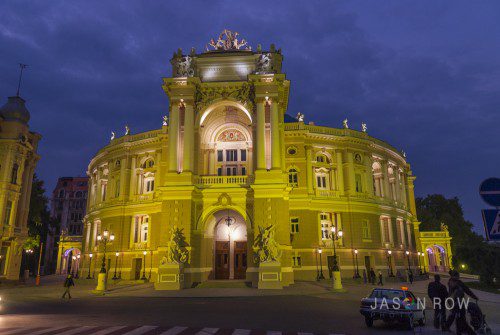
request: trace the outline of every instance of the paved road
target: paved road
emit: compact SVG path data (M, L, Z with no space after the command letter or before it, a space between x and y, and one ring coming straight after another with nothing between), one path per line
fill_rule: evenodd
M321 334L413 334L400 326L395 327L377 323L373 329L367 329L358 310L360 297L372 287L348 287L349 293L330 293L325 286L313 284L299 283L295 287L279 292L264 292L251 289L198 289L169 293L152 291L151 286L118 288L107 296L93 296L89 293L91 286L80 285L74 293L75 298L69 301L58 298L61 291L60 285L49 285L45 287L7 290L3 292L4 297L3 315L0 316L0 334L15 334L30 334L26 327L37 327L36 334L67 334L76 335L80 327L101 327L81 329L81 334L109 334L103 331L112 327L116 328L111 334L123 334L134 331L130 334L160 334L174 327L187 327L180 335L196 334L205 335L230 335L237 329L247 332L234 335L262 334L273 331L289 334L299 332ZM492 311L496 320L500 319L499 304L494 303ZM431 322L430 318L424 333L429 334L435 333L430 326ZM22 329L5 329L13 327L25 327ZM52 329L48 332L43 333L44 329ZM227 295L222 297L213 295Z

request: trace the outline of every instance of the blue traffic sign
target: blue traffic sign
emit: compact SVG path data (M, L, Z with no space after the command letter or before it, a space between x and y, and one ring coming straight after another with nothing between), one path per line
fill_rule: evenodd
M500 178L488 178L481 183L479 193L483 200L490 205L496 207L500 207Z
M487 240L500 240L500 210L492 209L485 209L487 210L482 210L484 226Z

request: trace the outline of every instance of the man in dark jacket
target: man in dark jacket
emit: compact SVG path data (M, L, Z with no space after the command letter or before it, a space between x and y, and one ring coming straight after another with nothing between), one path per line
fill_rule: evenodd
M67 293L68 296L68 299L71 299L70 289L73 285L74 287L74 282L71 274L69 274L66 279L64 283L65 290L62 296L62 299L64 299Z
M445 285L440 282L440 275L436 274L434 277L434 281L429 283L428 288L428 296L431 298L434 310L434 327L437 329L441 328L444 329L445 327L446 317L445 300L448 296L448 291Z
M373 285L375 285L376 276L375 272L373 268L371 268L370 271L370 283Z
M456 270L450 271L450 278L448 284L449 293L449 297L453 299L454 303L454 307L451 314L446 321L445 330L448 331L456 318L456 334L458 335L463 333L470 334L475 334L474 330L468 325L466 318L467 301L465 299L465 294L469 295L472 299L478 300L477 296L459 279L459 274Z

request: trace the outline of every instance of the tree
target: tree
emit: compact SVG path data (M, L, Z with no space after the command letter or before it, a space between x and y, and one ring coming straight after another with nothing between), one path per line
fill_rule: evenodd
M442 222L448 226L450 236L452 237L451 245L453 256L452 260L454 267L458 268L460 264L467 264L469 272L479 274L482 282L489 284L493 284L493 278L500 278L500 248L490 245L484 241L483 237L477 234L473 230L473 223L464 219L462 207L458 198L447 198L439 194L433 194L423 198L416 198L417 215L418 219L422 222L419 228L423 231L438 231Z

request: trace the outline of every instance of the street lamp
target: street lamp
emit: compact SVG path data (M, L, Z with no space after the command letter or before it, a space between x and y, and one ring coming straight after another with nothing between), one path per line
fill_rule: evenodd
M322 267L322 249L320 248L318 248L318 252L320 261L320 270L317 277L317 281L319 281L325 278L323 274Z
M404 253L406 253L408 265L408 272L411 272L410 263L410 256L409 258L410 252L408 250Z
M86 279L91 279L90 273L91 269L93 255L91 252L89 255L90 260L89 262L88 277L87 275Z
M353 278L360 278L358 263L358 250L356 249L354 250L355 258L355 272Z
M101 268L98 275L98 282L96 290L98 292L102 292L106 291L107 282L106 263L106 252L107 244L113 241L114 241L115 236L107 230L103 230L102 236L100 233L97 237L97 241L103 244L103 256L102 261Z
M117 274L117 265L119 254L119 252L116 252L115 255L115 264L114 275L112 279L115 280L117 280L118 279Z
M143 251L143 272L141 280L142 280L146 281L147 279L145 274L146 260L147 251Z
M417 257L419 272L419 274L422 274L422 271L420 261L421 252L419 250L417 253L418 257Z
M387 250L387 259L389 271L389 277L394 277L394 275L392 265L392 250Z
M427 274L426 270L425 261L425 255L423 251L421 254L422 258L422 262L424 274L425 275Z
M331 231L330 237L332 240L334 254L333 257L333 279L334 277L333 286L334 290L342 290L342 286L340 272L337 261L336 248L336 241L340 238L342 238L343 234L342 230L337 230L335 226L332 226Z

